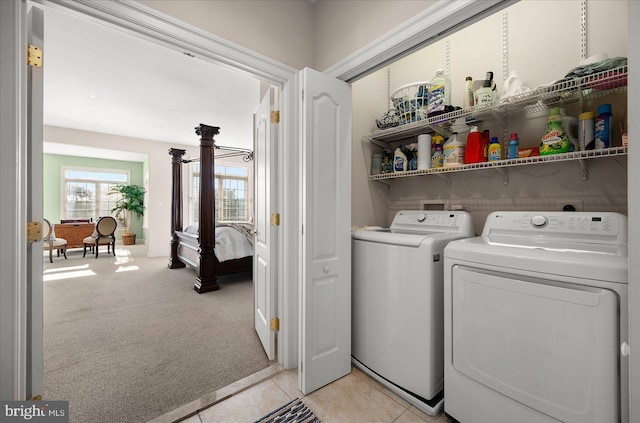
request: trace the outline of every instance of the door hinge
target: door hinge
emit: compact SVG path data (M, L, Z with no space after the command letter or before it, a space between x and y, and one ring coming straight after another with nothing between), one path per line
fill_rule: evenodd
M35 242L39 242L42 238L42 222L27 222L27 242L31 243Z
M27 60L28 65L34 67L42 67L42 51L40 48L30 44L28 47L28 51Z
M304 90L302 90L301 93L301 100L304 101Z
M272 213L271 216L271 225L274 226L279 226L280 224L280 214L278 213Z
M272 331L279 331L280 329L280 323L279 318L272 318L270 322L270 327Z
M40 395L36 395L32 397L27 399L27 401L42 401L42 396Z
M276 110L277 111L271 111L271 123L279 123L280 121L280 112Z

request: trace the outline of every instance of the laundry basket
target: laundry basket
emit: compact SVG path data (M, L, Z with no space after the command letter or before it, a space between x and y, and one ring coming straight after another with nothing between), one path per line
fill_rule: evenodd
M391 101L396 113L398 120L401 125L421 120L427 117L427 90L429 82L421 81L423 82L416 82L404 85L396 89L391 96Z

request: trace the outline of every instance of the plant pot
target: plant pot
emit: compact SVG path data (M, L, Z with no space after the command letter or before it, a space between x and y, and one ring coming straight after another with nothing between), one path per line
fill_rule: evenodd
M122 239L123 245L134 245L136 241L136 234L134 233L126 233L122 234Z

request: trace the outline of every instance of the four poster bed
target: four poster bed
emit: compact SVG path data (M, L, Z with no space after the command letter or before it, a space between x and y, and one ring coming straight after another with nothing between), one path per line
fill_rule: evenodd
M219 133L219 128L201 124L196 128L196 134L200 136L200 159L182 160L186 150L169 148L172 159L172 178L171 239L170 243L171 251L168 266L171 270L188 266L196 270L196 281L193 289L200 293L218 290L217 276L252 270L253 256L253 226L247 223L216 223L215 198L215 158L242 156L244 161L252 161L254 152L246 149L216 146L213 137ZM182 163L200 161L199 225L191 225L183 230L182 209Z

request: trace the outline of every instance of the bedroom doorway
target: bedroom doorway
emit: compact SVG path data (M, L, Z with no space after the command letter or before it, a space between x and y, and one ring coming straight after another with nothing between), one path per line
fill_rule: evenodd
M164 166L167 170L170 165L169 157L166 153L166 149L161 153L163 153L163 161L159 164ZM99 146L102 148L108 148L113 146L108 144L104 144ZM183 273L189 272L188 274L193 278L194 276L191 271L187 270L182 270ZM251 120L251 116L248 116L247 120L250 124ZM197 138L195 135L190 139L197 140ZM202 395L211 393L209 392L205 392ZM215 295L215 293L211 294L204 294L207 295ZM158 165L152 162L153 165L157 166ZM166 148L170 146L168 143ZM149 160L154 160L153 157ZM166 262L164 266L166 268ZM204 333L202 336L206 336ZM126 271L124 274L126 275ZM47 10L49 9L44 9ZM101 255L102 257L102 252Z

